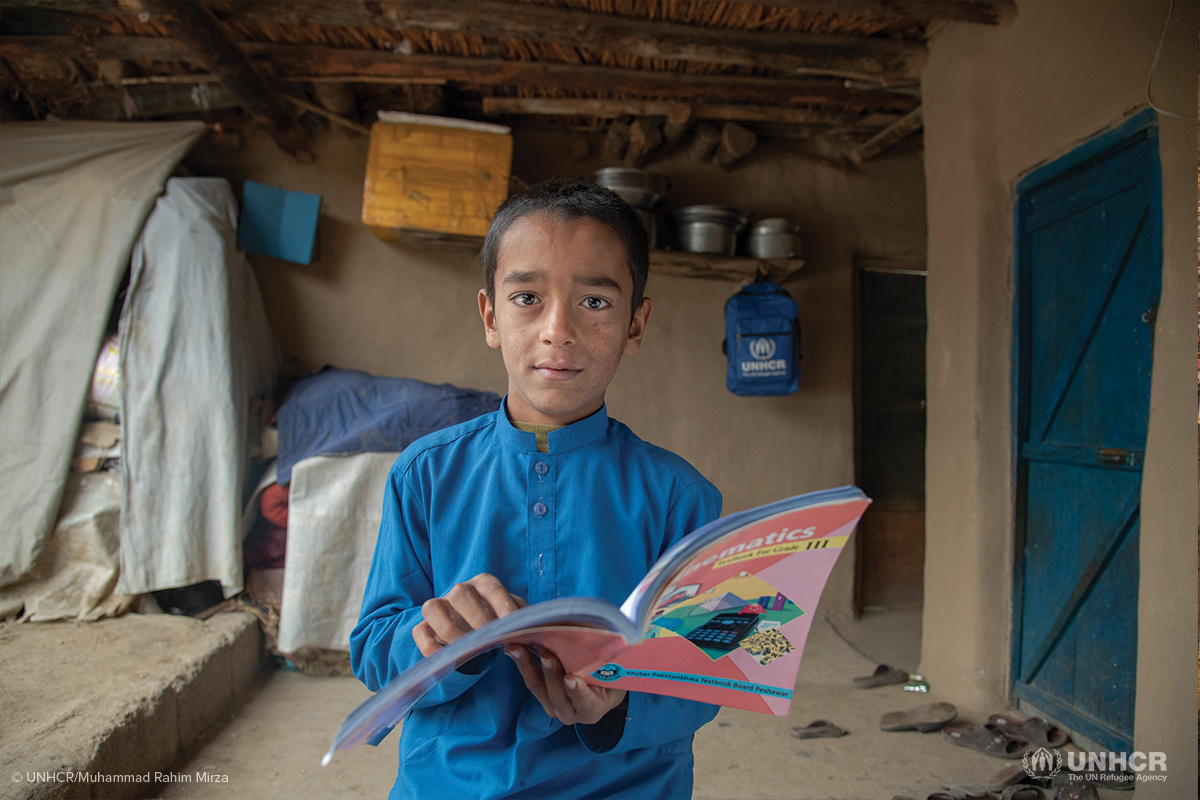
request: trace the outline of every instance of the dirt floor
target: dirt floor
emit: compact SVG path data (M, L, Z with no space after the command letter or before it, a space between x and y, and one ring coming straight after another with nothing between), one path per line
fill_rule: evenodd
M864 653L911 670L919 660L920 620L918 611L853 621L817 621L809 638L790 715L782 718L726 709L696 735L695 799L730 800L737 798L890 798L897 794L924 798L943 782L984 785L993 774L1010 763L946 743L938 733L885 733L877 727L880 715L949 697L904 692L899 685L869 690L853 689L850 678L871 673L876 663ZM199 800L235 797L270 798L383 798L391 788L398 768L395 733L377 748L363 746L338 754L328 768L319 763L339 722L368 692L349 678L315 678L285 671L267 675L241 710L213 729L176 771L181 774L208 773L228 776L229 784L178 782L163 786L158 797ZM792 727L827 718L850 732L844 737L800 741L790 735ZM991 710L963 710L963 718L981 722ZM1130 792L1116 795L1131 800Z
M132 615L91 624L0 624L0 796L32 800L123 797L275 799L383 798L397 775L396 733L377 748L363 746L338 754L327 768L319 763L339 723L368 693L353 678L319 678L274 669L258 673L259 634L252 619L244 614L220 614L205 622L185 617ZM696 735L695 799L706 800L745 798L925 798L945 782L979 785L1010 763L946 743L938 733L885 733L877 727L882 713L955 697L905 692L896 685L869 690L853 689L850 678L871 673L878 661L912 670L919 660L920 612L896 612L857 619L816 619L806 647L790 715L782 718L725 709ZM61 783L44 774L87 767L108 774L161 771L152 784L112 787ZM818 719L828 719L849 731L844 737L798 740L790 731ZM997 709L960 709L960 722L980 722ZM1100 798L1132 800L1133 794L1101 791Z

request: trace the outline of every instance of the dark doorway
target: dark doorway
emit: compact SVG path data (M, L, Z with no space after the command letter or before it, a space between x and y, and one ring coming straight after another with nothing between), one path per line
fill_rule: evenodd
M856 592L857 612L867 608L906 609L922 606L925 532L925 363L926 319L924 262L858 257L857 264L858 359L857 468L859 485L874 501L859 526Z

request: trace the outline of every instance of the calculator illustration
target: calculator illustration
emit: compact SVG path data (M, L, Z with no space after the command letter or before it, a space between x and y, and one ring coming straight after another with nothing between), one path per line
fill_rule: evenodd
M700 647L718 650L731 650L737 647L740 641L753 632L760 616L759 614L746 614L733 612L719 614L686 635L687 639Z

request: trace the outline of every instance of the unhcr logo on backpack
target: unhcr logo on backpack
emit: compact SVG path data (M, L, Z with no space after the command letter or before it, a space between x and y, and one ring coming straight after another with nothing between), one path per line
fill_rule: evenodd
M774 359L777 347L775 340L767 337L759 337L748 344L748 351L755 361L740 361L742 375L750 374L770 376L785 374L787 367L787 359Z
M749 347L750 352L753 357L758 360L766 360L774 357L776 350L776 345L775 340L761 337L752 342Z

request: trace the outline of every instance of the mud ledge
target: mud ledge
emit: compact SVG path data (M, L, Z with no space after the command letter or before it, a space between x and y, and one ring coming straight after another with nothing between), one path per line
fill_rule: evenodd
M133 614L92 623L0 623L0 782L5 786L0 795L27 800L147 797L158 790L153 774L169 772L189 746L221 713L236 707L262 667L261 635L255 619L243 613L220 613L205 621L187 617Z

